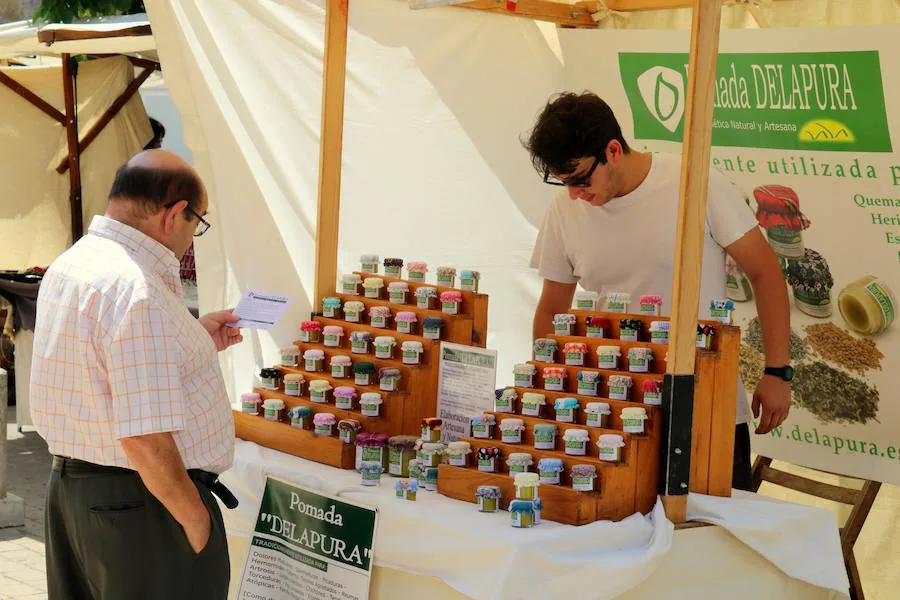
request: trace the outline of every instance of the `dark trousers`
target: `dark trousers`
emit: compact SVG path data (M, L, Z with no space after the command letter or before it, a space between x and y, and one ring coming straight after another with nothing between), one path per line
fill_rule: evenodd
M211 534L206 547L198 554L193 551L182 528L163 505L147 490L137 472L55 457L46 499L46 558L49 600L225 599L228 591L230 568L224 524L218 504L199 473L190 472L211 517Z

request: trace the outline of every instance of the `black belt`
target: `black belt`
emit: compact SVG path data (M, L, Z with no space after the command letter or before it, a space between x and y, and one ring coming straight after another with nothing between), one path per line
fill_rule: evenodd
M53 470L72 475L138 475L137 471L121 467L101 465L67 457L54 456L52 466ZM206 486L210 491L218 497L227 508L232 509L238 507L238 501L228 488L218 480L218 474L198 469L188 469L187 472L191 479Z

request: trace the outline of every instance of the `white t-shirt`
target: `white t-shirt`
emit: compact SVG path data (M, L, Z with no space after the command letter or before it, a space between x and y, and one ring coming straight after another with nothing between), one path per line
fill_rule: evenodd
M578 283L586 290L598 292L602 296L609 292L629 292L634 308L641 294L660 294L663 298L662 315L669 315L671 306L680 176L680 155L652 154L651 168L645 180L633 191L598 207L581 200L571 200L564 188L556 197L546 214L532 255L531 264L543 278L562 283ZM759 225L741 192L716 169L710 169L710 175L704 243L699 315L701 319L708 318L710 300L726 298L725 248ZM743 385L739 380L737 424L749 421L749 411Z

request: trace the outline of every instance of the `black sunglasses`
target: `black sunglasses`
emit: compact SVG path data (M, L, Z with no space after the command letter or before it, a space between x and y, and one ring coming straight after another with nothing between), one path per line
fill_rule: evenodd
M198 223L193 236L195 237L199 237L206 233L212 225L208 222L187 203L185 210L198 219ZM164 208L169 209L181 200L171 202L165 205Z
M549 168L544 171L543 182L550 185L561 186L576 188L586 188L590 186L590 179L600 163L601 155L594 156L594 161L592 165L585 175L568 180L563 180L550 174Z

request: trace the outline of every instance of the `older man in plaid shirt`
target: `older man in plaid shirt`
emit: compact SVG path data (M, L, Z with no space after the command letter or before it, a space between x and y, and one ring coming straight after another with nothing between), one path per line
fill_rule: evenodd
M212 492L232 508L235 499L216 479L232 463L234 438L233 420L216 353L242 340L239 330L226 326L239 319L227 310L194 319L183 302L178 263L194 237L207 232L207 194L196 172L179 157L161 150L143 151L120 168L113 183L106 215L95 217L87 234L53 263L44 278L38 300L31 391L33 419L54 457L46 508L47 569L49 598L169 599L225 598L229 584L229 563L222 515Z

